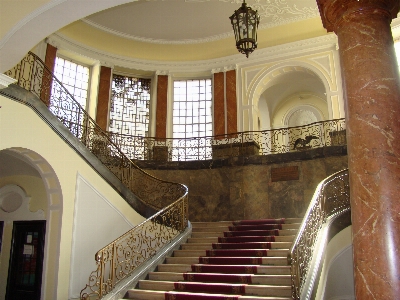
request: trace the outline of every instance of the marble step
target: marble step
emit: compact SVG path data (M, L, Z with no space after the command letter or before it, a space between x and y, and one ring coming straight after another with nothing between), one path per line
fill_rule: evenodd
M287 285L287 286L291 284L291 275L265 275L243 274L238 275L246 275L251 278L251 284L268 285ZM185 281L184 273L170 272L151 272L147 275L149 280L166 281ZM210 277L206 282L235 282L233 281L220 281L220 275L237 278L236 277L237 274L231 274L231 276L226 274L212 273L191 273L186 274L187 276L199 274L200 275L206 275ZM241 283L239 280L235 283ZM216 277L215 279L211 278Z
M200 232L192 231L191 238L195 238L214 237L224 237L224 233L222 231L220 232ZM295 236L297 233L297 229L288 229L282 230L284 229L280 230L276 230L278 231L278 236Z
M191 222L193 228L198 227L212 227L217 226L215 227L224 226L233 226L233 221L221 221L217 222ZM291 224L296 223L301 224L302 220L302 218L286 218L284 224ZM276 219L279 220L281 219Z
M244 287L245 295L268 296L291 297L291 287L287 285L259 285L246 284ZM171 281L162 281L144 280L140 280L138 286L139 284L139 289L149 290L168 291L175 291L175 282ZM212 289L214 287L218 289L219 283L199 283ZM233 288L237 288L243 284L224 284L224 286L228 286ZM195 282L193 283L184 283L190 286L191 284L195 285L200 284Z
M189 257L208 256L206 250L197 249L195 250L176 250L173 252L173 256L176 257ZM258 251L266 251L266 255L262 257L287 257L287 256L289 249L261 249ZM235 250L223 249L215 249L215 251L217 251L220 253L228 252L226 253L232 253L236 252ZM236 251L244 251L248 250L253 251L252 249L241 249ZM221 253L221 255L215 254L215 256L223 256Z
M219 232L230 231L229 226L205 226L203 227L199 226L195 226L197 227L192 227L192 231L195 232ZM293 229L298 229L300 225L299 223L294 223L292 224L282 224L280 225L282 229L282 230ZM273 229L275 228L271 228L271 230Z
M139 289L131 289L133 290L128 290L126 297L123 299L144 300L165 300L165 292L163 291L141 290ZM256 296L238 295L238 299L241 300L289 300L292 298L290 297L264 297ZM204 300L207 300L207 296L210 294L200 293L196 293L197 298L198 297L204 297ZM227 297L232 295L215 294L211 294L214 296L218 296L218 295Z
M256 274L277 275L290 275L290 266L284 265L285 266L263 265L255 265L256 269ZM192 272L192 264L161 264L157 266L157 271L162 272Z
M287 265L287 258L285 254L285 257L252 257L253 260L259 262L254 264L269 265L278 265L283 266ZM200 259L197 255L197 257L167 257L165 261L166 261L167 264L198 264L200 263ZM237 260L243 257L234 257L236 258L231 258ZM238 260L238 264L240 264L239 262ZM227 263L230 264L232 263Z
M198 238L190 237L189 239L188 237L187 243L218 243L218 237L208 237ZM288 235L284 236L274 236L275 242L271 242L273 243L278 242L288 242L292 243L294 239L295 236L293 235Z
M195 249L200 250L209 250L213 249L213 247L212 243L186 243L181 245L181 249L184 250L191 250ZM271 242L270 241L271 249L287 249L287 250L291 247L292 243L293 242ZM260 249L255 247L254 249Z

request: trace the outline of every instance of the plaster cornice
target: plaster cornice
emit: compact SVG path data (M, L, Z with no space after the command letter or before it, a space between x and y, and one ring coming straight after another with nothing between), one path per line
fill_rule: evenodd
M200 72L208 72L219 69L223 70L228 66L236 69L240 66L247 66L256 65L261 63L295 55L329 49L336 49L337 45L337 38L335 34L330 34L315 38L308 39L267 48L259 49L253 52L249 58L241 54L237 54L220 58L206 60L190 61L160 61L139 59L135 58L122 56L102 51L75 41L59 33L55 33L48 38L48 42L58 48L67 50L87 56L100 61L105 61L112 65L139 70L157 72L155 71L172 73L177 72L193 73Z
M208 37L196 39L173 40L155 39L132 35L112 29L108 27L99 24L88 19L84 18L81 21L97 29L116 36L132 40L146 43L159 44L170 44L174 45L187 44L195 44L211 42L228 38L234 36L233 31L228 32ZM275 20L259 26L259 30L270 28L293 23L309 19L319 17L318 11L313 13L310 13L293 17L291 18Z

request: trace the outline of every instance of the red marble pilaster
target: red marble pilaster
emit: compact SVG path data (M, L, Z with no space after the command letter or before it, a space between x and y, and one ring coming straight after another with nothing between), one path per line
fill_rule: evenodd
M400 144L400 90L399 77L390 26L391 20L399 12L399 0L317 0L324 26L330 31L335 31L338 37L340 58L344 83L350 180L353 235L353 252L356 299L399 299L400 291Z
M43 75L42 81L41 98L44 103L48 106L50 105L51 89L53 78L54 71L56 60L57 48L51 45L52 44L47 44L46 50L45 63L47 70L44 70Z
M99 87L98 98L97 104L96 119L97 124L104 130L107 130L108 127L107 124L109 112L110 93L111 83L112 69L108 67L102 66L100 70Z
M166 138L167 115L167 106L168 84L168 75L158 75L157 86L157 97L156 120L156 138Z
M214 110L213 114L214 122L214 135L225 135L225 85L224 72L220 72L218 73L214 73L213 90L214 88L214 101L213 106Z
M236 84L236 70L226 71L226 95L227 117L227 133L236 133L237 131L237 107Z

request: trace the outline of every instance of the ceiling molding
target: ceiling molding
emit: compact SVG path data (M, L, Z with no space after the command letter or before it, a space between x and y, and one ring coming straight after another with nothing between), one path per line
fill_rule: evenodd
M319 17L319 11L317 5L299 8L297 4L288 4L286 0L259 0L252 3L248 3L253 9L257 10L261 18L261 22L259 26L259 30L285 25L313 18ZM135 35L120 31L98 23L87 18L80 19L88 25L107 33L127 39L148 43L159 44L195 44L216 41L234 36L233 30L226 32L202 38L192 39L177 39L179 40L158 39ZM241 4L243 0L217 0L217 2L230 4L235 3ZM210 2L210 0L186 0L182 3L201 2ZM153 0L153 2L157 2L157 0Z
M103 62L107 62L112 65L127 68L139 70L157 72L155 71L172 73L177 72L193 73L200 72L210 72L217 69L232 69L241 66L250 66L286 57L329 49L335 49L337 45L337 38L335 34L330 34L319 37L262 49L256 49L248 59L240 53L233 55L215 59L192 61L157 61L140 59L122 56L102 51L75 41L70 39L59 33L55 33L46 40L54 46L60 49L71 51Z

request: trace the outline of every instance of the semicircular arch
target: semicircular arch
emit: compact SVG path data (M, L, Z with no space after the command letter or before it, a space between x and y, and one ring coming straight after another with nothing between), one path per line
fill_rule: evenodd
M285 78L288 74L299 73L306 74L309 76L313 77L320 82L324 89L323 94L318 96L325 98L328 112L328 117L329 119L333 118L332 103L331 97L327 96L334 92L335 86L333 80L327 72L322 67L315 64L297 60L293 60L291 61L283 62L275 64L276 65L266 67L259 72L248 85L247 94L244 96L248 99L248 103L253 107L258 107L260 98L263 93L273 86L283 82L286 84L290 84L290 82L286 82L285 83Z

